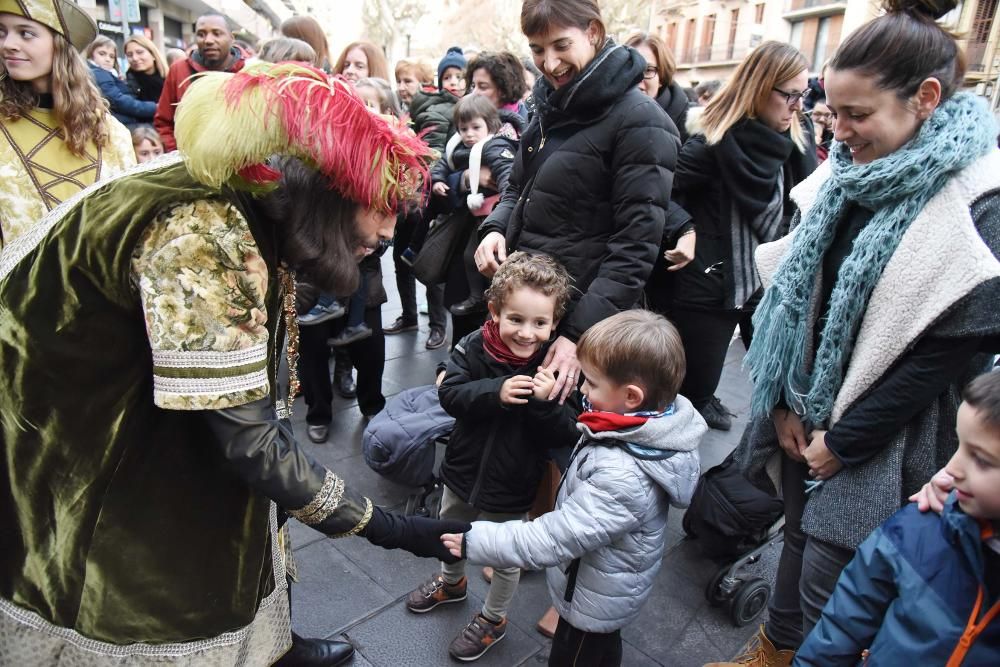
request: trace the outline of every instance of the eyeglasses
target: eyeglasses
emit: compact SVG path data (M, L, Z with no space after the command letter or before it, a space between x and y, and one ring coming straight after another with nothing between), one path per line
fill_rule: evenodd
M655 66L647 66L643 72L643 79L652 79L658 75L658 68Z
M806 101L809 97L812 91L811 90L807 90L800 92L787 92L775 87L771 90L780 94L785 100L787 105L791 107L800 101Z

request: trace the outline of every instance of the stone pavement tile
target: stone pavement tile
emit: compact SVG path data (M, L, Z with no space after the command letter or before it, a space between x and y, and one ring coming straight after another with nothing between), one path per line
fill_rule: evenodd
M293 518L289 517L288 521L290 540L293 550L296 554L297 560L302 557L301 551L307 546L313 543L321 540L328 539L325 535L305 525Z
M448 646L482 605L482 600L471 594L467 606L460 603L441 607L425 614L414 614L406 610L402 601L348 630L347 634L364 657L377 667L426 667L458 664L448 656ZM507 667L521 664L540 651L542 644L533 637L523 632L515 625L508 624L508 629L503 640L490 649L476 664L487 667Z
M293 611L292 615L293 629L303 637L330 637L369 615L373 610L392 602L392 596L364 572L334 548L331 540L322 540L311 544L296 552L299 580L292 588Z
M363 538L345 538L332 541L333 547L379 584L393 599L400 599L441 569L439 561L429 558L419 558L405 551L399 550L389 550L373 545ZM455 603L455 606L465 606L465 603Z
M419 359L407 358L399 358L386 361L383 383L390 382L405 388L416 387L423 385L433 384L435 377L434 372L439 360L446 360L448 356L448 349L443 348L419 355Z
M335 472L345 480L350 489L357 493L372 499L375 504L384 507L395 507L403 503L412 491L413 487L397 484L373 471L365 462L361 453L346 457L330 453L325 449L314 449L310 451L317 461Z

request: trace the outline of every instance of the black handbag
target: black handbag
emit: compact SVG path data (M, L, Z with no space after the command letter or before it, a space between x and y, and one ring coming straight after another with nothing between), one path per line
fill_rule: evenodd
M433 221L422 246L413 262L412 270L417 279L425 285L440 284L446 282L450 265L455 254L463 249L474 224L474 219L465 211L457 211L451 214L440 216Z

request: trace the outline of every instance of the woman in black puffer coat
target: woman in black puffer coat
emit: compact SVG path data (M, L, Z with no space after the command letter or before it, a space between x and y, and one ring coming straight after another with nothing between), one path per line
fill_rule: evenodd
M538 109L522 137L506 191L496 209L480 227L481 242L475 257L481 272L491 276L512 249L548 254L563 264L573 278L576 292L542 366L559 372L553 394L565 398L578 382L579 365L575 352L577 339L594 323L637 304L660 248L679 143L676 128L660 107L636 88L647 64L636 51L607 39L596 0L526 0L522 6L521 25L543 76L532 91Z

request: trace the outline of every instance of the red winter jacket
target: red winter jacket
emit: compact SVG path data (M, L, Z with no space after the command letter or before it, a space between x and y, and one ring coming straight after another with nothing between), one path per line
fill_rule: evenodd
M199 72L210 71L203 63L197 50L190 56L176 62L169 69L157 107L154 119L154 126L161 137L166 151L172 151L176 149L176 142L174 136L174 118L177 104L190 84L190 77ZM229 72L238 72L245 66L244 54L234 46L230 52L235 58L231 66L223 71Z

